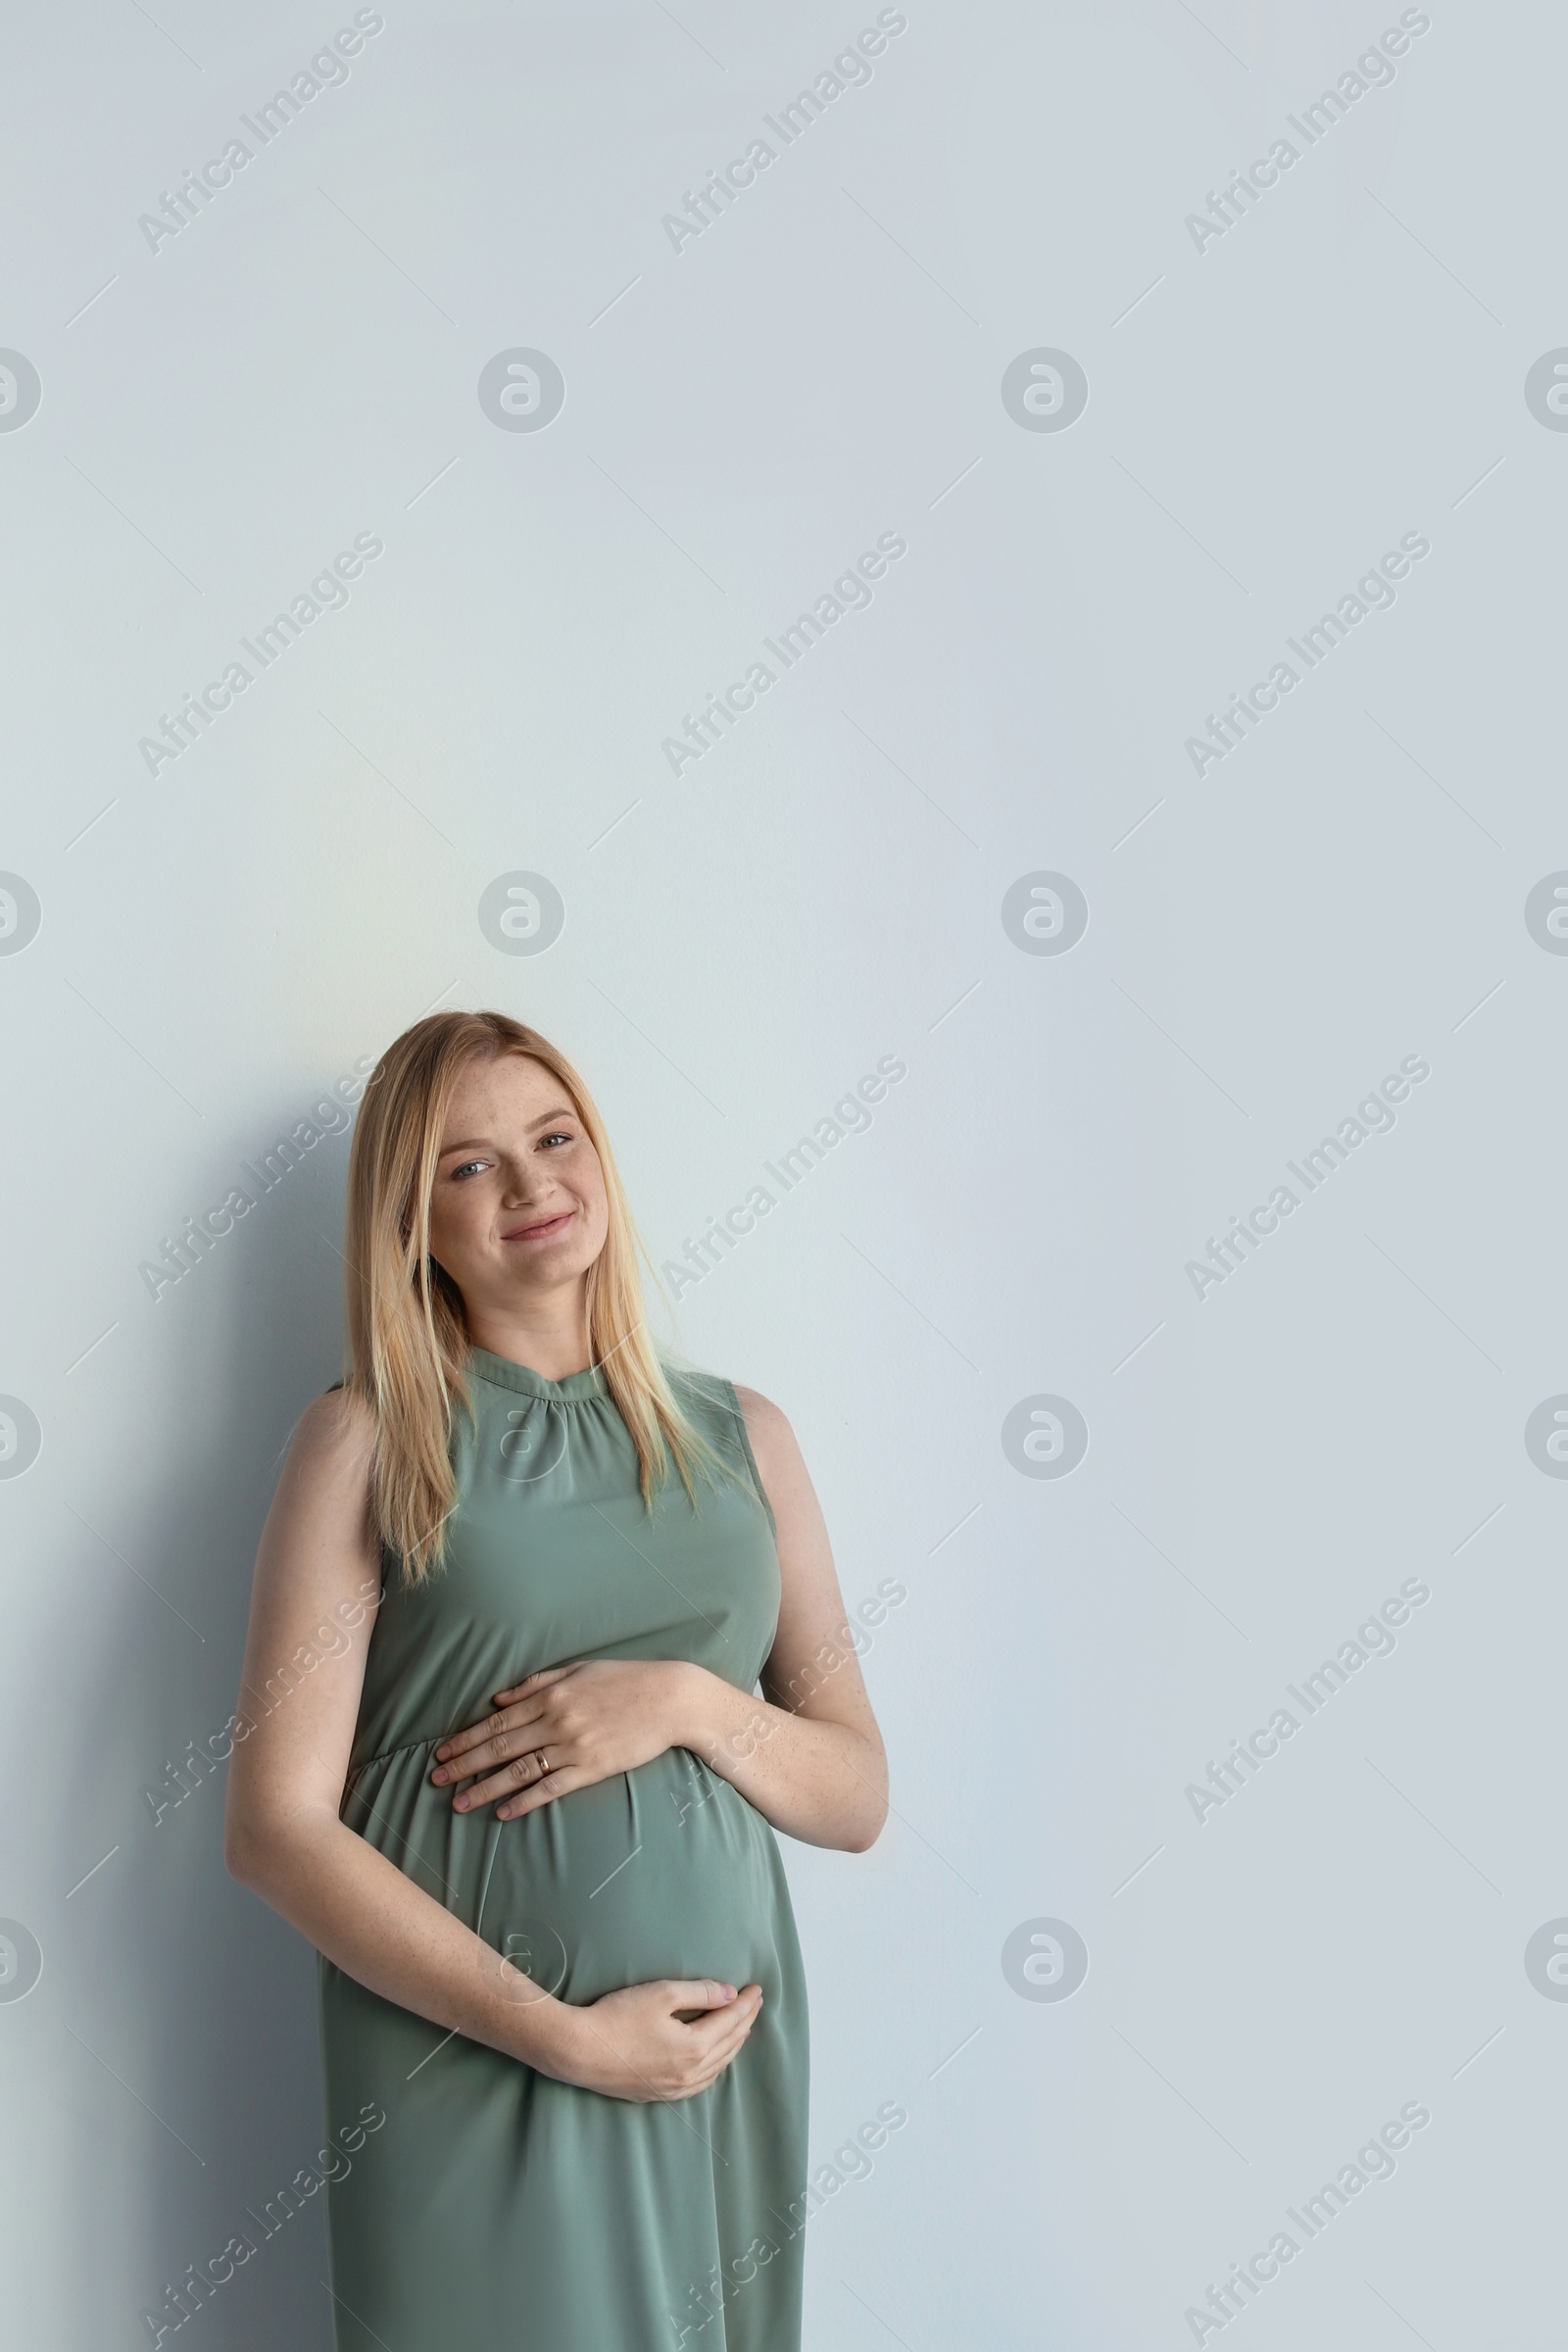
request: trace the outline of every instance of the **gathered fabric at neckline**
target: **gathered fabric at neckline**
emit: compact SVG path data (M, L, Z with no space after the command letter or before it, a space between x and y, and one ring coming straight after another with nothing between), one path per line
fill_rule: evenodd
M475 1376L488 1382L532 1396L564 1404L588 1400L609 1395L608 1384L602 1368L596 1365L555 1383L527 1367L472 1345L468 1350L468 1365Z

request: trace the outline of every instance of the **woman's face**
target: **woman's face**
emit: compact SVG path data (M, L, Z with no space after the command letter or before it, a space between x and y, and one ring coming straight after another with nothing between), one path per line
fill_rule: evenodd
M468 1311L504 1309L579 1282L603 1250L608 1228L608 1204L601 1161L563 1083L531 1056L511 1053L469 1063L459 1082L445 1120L430 1207L431 1252L460 1288Z

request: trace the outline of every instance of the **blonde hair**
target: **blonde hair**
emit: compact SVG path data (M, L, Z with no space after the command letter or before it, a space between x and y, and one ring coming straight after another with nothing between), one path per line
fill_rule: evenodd
M565 1056L540 1034L503 1013L446 1011L420 1019L388 1047L368 1081L351 1145L345 1242L347 1315L345 1388L369 1405L375 1424L370 1469L371 1511L381 1542L401 1557L406 1584L420 1585L444 1564L446 1528L458 1495L449 1444L457 1405L476 1419L464 1369L469 1339L462 1292L430 1253L430 1206L445 1117L460 1078L471 1061L514 1054L538 1060L564 1087L601 1161L608 1206L606 1243L586 1274L589 1349L635 1445L645 1509L673 1462L694 1501L693 1470L711 1480L720 1459L681 1409L648 1331L637 1259L647 1253L634 1227L604 1123L582 1080Z

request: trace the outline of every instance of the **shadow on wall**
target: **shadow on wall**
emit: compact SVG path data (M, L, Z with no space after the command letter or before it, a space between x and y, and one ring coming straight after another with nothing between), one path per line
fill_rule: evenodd
M74 2283L81 2321L71 2341L196 2347L201 2352L329 2352L332 2334L319 2187L326 2122L321 2115L315 1956L304 1940L226 1872L222 1854L226 1777L257 1543L297 1417L342 1371L341 1255L348 1132L305 1157L158 1311L186 1318L175 1393L168 1400L170 1474L136 1518L80 1532L104 1579L107 1654L124 1667L88 1710L95 1732L67 1794L72 1864L86 1823L101 1845L121 1849L73 1898L75 1981L60 1985L61 2011L94 2057L61 2044L61 2067L121 2129L80 2132L92 2174L75 2186L105 2259L84 2259Z

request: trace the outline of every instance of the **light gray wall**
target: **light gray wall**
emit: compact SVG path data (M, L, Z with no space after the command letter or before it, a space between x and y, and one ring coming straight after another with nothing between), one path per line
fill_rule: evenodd
M257 1534L293 1418L335 1374L347 1115L176 1284L140 1270L339 1081L433 1004L500 1005L560 1039L601 1093L654 1255L668 1261L887 1055L907 1073L678 1305L685 1348L783 1402L824 1493L849 1603L901 1582L864 1663L894 1757L894 1819L864 1858L788 1848L813 1996L815 2164L891 2099L909 2120L811 2224L808 2343L1113 2352L1189 2344L1561 2352L1559 2107L1568 2008L1545 1964L1568 1921L1558 1773L1564 1471L1526 1421L1568 1389L1561 1211L1564 943L1526 900L1568 865L1559 738L1565 417L1545 398L1562 355L1560 12L1437 0L1392 69L1312 142L1289 125L1401 12L1237 0L908 6L870 69L787 146L763 122L840 57L875 7L446 6L390 0L347 72L264 147L242 125L355 12L89 0L7 15L5 298L0 387L6 663L0 980L8 1117L3 1477L7 1811L0 1944L8 2340L103 2352L151 2340L138 2315L312 2157L320 2139L311 1954L220 1866L221 1768L157 1818L145 1791L230 1713ZM323 2237L312 2207L168 2342L326 2346ZM886 533L906 550L787 672L762 647ZM362 533L383 549L266 671L240 649ZM565 403L542 430L499 429L478 386L517 349L548 356ZM1287 647L1409 535L1429 549L1312 669ZM503 953L480 900L520 872L554 886L564 928L537 954ZM1312 2238L1289 2218L1409 2103L1431 2117ZM1288 1171L1409 1058L1429 1071L1312 1192ZM1425 1595L1312 1713L1291 1693L1411 1581ZM663 749L703 701L763 660L775 681L700 759ZM699 235L663 219L760 134L775 158ZM1224 2328L1186 2315L1282 2230L1300 2249ZM252 157L176 234L141 220L237 133ZM1299 679L1223 759L1188 744L1277 662ZM1282 1184L1298 1204L1221 1282L1188 1265ZM237 658L251 681L175 758L142 743ZM1285 137L1297 159L1220 234L1206 195ZM1195 1786L1281 1707L1296 1729L1223 1802ZM1054 934L1037 875L1068 876L1089 922ZM1051 1396L1082 1416L1088 1453L1052 1455Z

